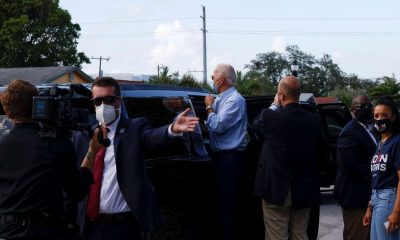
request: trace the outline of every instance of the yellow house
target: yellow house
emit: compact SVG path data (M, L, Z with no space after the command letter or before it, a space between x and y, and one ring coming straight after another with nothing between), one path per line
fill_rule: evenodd
M46 84L51 84L74 83L92 83L93 79L78 68L73 66L63 66L59 67L39 67L17 68L0 68L0 85L8 85L12 80L19 79L25 80L30 82L35 85Z

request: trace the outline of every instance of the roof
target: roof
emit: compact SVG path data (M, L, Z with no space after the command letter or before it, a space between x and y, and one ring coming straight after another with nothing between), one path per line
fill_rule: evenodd
M78 68L74 66L60 66L58 67L38 67L16 68L0 68L0 85L8 85L11 81L16 79L20 79L28 81L34 85L37 85L51 82L68 73L76 71L83 78L89 82L93 82L93 79Z
M329 96L327 97L315 97L315 100L317 104L322 104L337 103L339 102L338 98L335 96Z
M314 103L314 104L316 103L315 100L313 93L301 93L300 95L299 102L303 102Z

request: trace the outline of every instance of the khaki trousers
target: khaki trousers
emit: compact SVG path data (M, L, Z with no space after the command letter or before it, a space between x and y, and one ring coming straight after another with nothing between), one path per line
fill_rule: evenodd
M263 200L262 201L263 214L265 227L265 240L284 240L288 239L297 240L307 240L307 228L309 221L310 208L300 209L293 209L292 207L290 190L284 206L279 206L268 203Z
M346 240L368 240L369 238L370 228L368 227L363 226L362 220L364 215L366 211L365 209L345 208L342 208L342 213L344 225L343 234L343 239Z

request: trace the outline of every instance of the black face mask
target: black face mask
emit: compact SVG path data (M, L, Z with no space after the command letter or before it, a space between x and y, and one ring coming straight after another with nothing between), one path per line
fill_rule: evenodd
M392 123L390 119L388 118L384 118L386 119L375 120L374 127L377 131L378 132L382 134L387 132L391 129Z
M372 120L372 107L369 103L368 105L359 107L361 108L356 108L354 112L354 116L355 116L357 120L365 124L367 124L371 122Z

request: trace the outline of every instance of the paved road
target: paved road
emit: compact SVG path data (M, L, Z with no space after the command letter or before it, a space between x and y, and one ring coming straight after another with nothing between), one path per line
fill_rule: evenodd
M327 192L322 194L322 201L320 211L320 219L318 239L321 240L337 240L342 239L343 223L342 219L341 208L338 206L336 201L332 197L332 192Z

